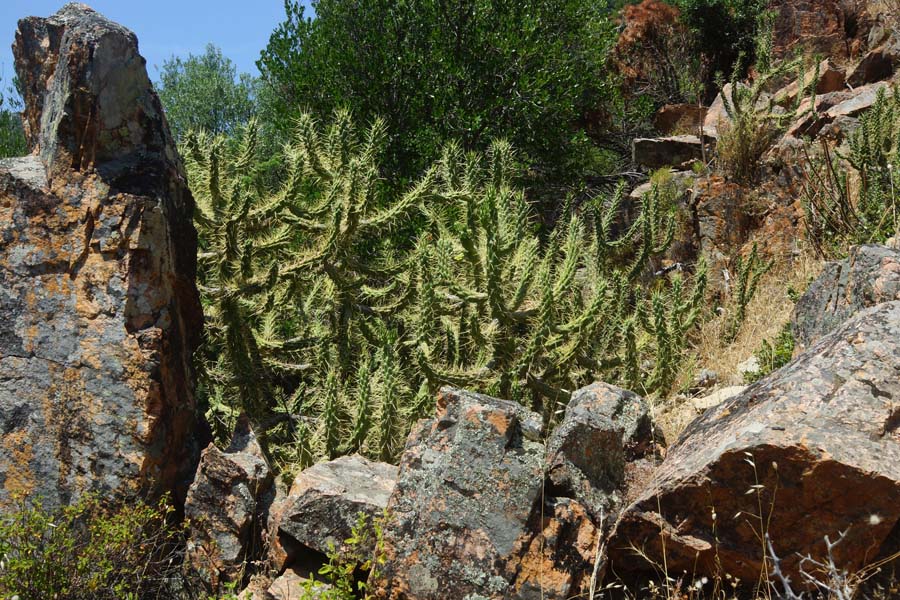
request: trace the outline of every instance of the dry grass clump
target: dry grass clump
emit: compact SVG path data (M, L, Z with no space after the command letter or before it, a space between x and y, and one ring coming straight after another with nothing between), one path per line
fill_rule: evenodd
M719 134L716 146L717 159L720 170L732 180L744 183L752 181L759 169L760 159L764 152L769 149L777 138L779 131L771 120L755 110L738 115L733 121L720 121L718 128Z
M875 3L875 13L883 15L887 23L896 26L900 26L900 0L880 0Z
M718 386L743 385L744 381L738 370L738 365L753 356L765 340L773 340L791 319L795 303L793 296L804 291L821 270L823 262L810 252L801 254L775 266L761 277L757 291L747 307L745 319L732 343L726 341L732 315L736 308L731 299L721 307L717 316L702 324L695 338L693 355L687 360L679 375L674 390L687 390L698 373L704 368L718 373ZM670 444L698 414L692 402L693 398L680 394L663 401L658 406L657 421ZM705 395L713 390L705 390L700 394Z

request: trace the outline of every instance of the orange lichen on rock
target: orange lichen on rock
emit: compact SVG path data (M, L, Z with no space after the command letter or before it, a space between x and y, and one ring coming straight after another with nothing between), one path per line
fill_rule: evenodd
M193 201L158 99L151 86L134 34L83 5L69 4L53 17L22 19L13 49L25 104L23 118L32 156L0 161L0 373L0 416L7 440L28 439L35 490L49 505L68 501L87 489L127 495L138 490L174 493L176 501L183 498L200 454L190 357L198 342L203 320L195 284L196 236L192 223ZM9 443L0 444L0 461L13 461ZM10 499L0 492L0 502Z
M3 488L10 497L19 497L32 494L35 488L35 478L30 466L33 458L33 448L25 432L18 431L7 435L0 442L5 450L5 459L0 464L0 470L4 475Z

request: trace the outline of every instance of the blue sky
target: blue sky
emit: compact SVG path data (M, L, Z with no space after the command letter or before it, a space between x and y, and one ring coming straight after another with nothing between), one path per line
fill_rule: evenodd
M83 0L91 7L134 31L138 37L141 54L146 58L151 79L158 80L157 67L162 67L163 61L174 55L183 56L202 53L207 43L211 42L222 48L223 54L236 63L239 72L258 74L254 63L267 43L270 33L284 17L284 0ZM55 13L66 0L0 0L0 73L7 82L14 73L11 47L19 18L30 15L45 16Z

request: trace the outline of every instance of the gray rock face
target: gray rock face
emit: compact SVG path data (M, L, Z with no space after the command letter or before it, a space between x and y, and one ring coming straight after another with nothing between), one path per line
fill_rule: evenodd
M64 178L69 171L94 167L102 170L106 176L125 175L132 169L140 169L144 160L150 157L176 163L177 155L162 114L161 106L148 78L144 59L139 55L137 38L130 30L105 18L85 5L73 2L65 5L58 13L48 18L29 17L20 21L14 46L17 73L24 86L25 106L23 121L26 137L46 166L51 179L58 174Z
M681 167L693 161L703 159L703 143L699 136L689 135L680 135L671 137L655 138L637 138L632 142L633 163L649 170L667 166ZM714 138L706 138L705 142L708 147Z
M87 489L119 494L173 492L176 502L183 500L200 452L190 359L203 324L196 284L196 235L192 224L193 202L157 98L151 86L133 34L82 5L70 4L51 18L26 18L19 23L14 52L25 101L24 124L35 155L0 162L0 489L0 505L14 494L38 495L49 505L69 502Z
M900 251L883 246L873 245L864 245L852 248L847 259L827 264L819 278L815 281L797 303L793 320L793 332L799 347L806 347L836 328L861 310L883 302L900 299Z
M892 301L865 310L824 337L794 361L738 395L709 410L691 424L655 473L652 483L623 513L609 542L611 568L627 581L646 581L656 569L636 555L631 548L640 548L653 560L665 560L670 573L690 573L693 579L725 572L753 585L764 566L757 532L763 525L793 582L801 582L798 572L799 556L824 557L824 537L848 533L834 555L839 568L854 572L877 554L900 519L900 411L896 400L900 395L900 301Z
M229 448L223 453L212 443L203 451L195 480L189 490L185 504L185 515L190 521L190 537L188 543L187 560L213 590L220 590L223 583L240 582L251 573L248 562L260 558L263 553L262 533L265 529L269 509L275 494L273 476L260 447L245 419L240 425Z
M393 522L386 535L386 548L389 559L377 584L377 597L434 599L445 598L448 590L461 599L471 594L501 598L511 590L504 566L513 556L535 504L540 499L544 446L538 441L540 417L515 403L461 391L444 389L439 396L437 418L419 423L411 434L401 461L399 478L388 508Z
M626 465L652 455L656 442L648 405L639 395L603 383L596 383L573 393L564 417L547 442L547 476L553 491L550 495L578 498L595 517L598 522L602 515L611 521L623 502L622 492L625 486Z
M370 521L382 515L396 484L397 466L374 462L355 454L315 465L298 474L287 496L273 510L272 540L275 547L269 554L278 568L291 564L297 554L304 554L300 547L326 555L331 549L344 550L344 541L349 538L361 512ZM365 548L356 548L364 552Z

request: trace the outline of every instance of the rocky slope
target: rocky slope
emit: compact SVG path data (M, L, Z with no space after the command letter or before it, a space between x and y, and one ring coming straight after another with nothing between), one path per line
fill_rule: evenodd
M900 254L884 246L856 247L847 260L829 265L796 306L795 328L801 349L791 363L749 387L733 391L710 403L673 446L665 450L647 402L638 395L600 382L574 392L556 430L544 432L541 417L515 403L448 387L441 391L435 416L420 421L408 438L399 468L353 456L310 467L284 490L244 420L226 451L207 444L196 412L190 359L203 324L195 284L196 236L191 225L193 204L174 145L132 33L79 4L69 4L53 17L23 19L16 39L16 65L25 93L25 128L33 153L0 164L0 502L22 495L61 505L89 490L118 494L173 492L191 521L185 559L212 589L248 584L241 597L262 600L298 598L301 585L336 549L357 566L376 555L377 570L355 572L377 599L561 599L588 596L601 585L626 584L638 592L664 568L673 579L713 581L728 574L752 588L763 577L789 577L798 589L812 586L807 567L830 552L837 569L855 570L900 549ZM699 182L688 171L676 175L693 225L676 246L686 259L701 253L724 265L735 251L753 241L765 241L768 255L790 254L798 234L797 165L785 159L801 135L844 136L900 65L897 38L851 2L778 2L777 52L809 42L839 58L859 57L852 69L828 65L817 112L789 129L764 159L762 181L752 189L713 175ZM704 156L722 118L721 100L693 117L707 119L709 137L665 137L635 143L635 161L646 165L690 162ZM380 534L347 544L360 513ZM784 95L800 86L787 81Z

